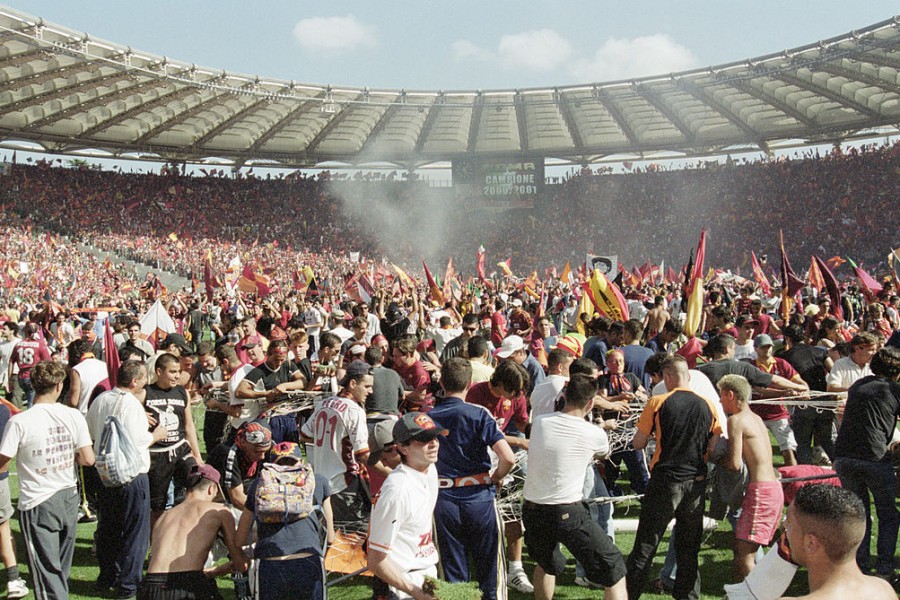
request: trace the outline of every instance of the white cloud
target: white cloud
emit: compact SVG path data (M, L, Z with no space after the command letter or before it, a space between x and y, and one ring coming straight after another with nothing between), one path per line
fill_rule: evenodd
M583 82L605 81L669 73L689 69L697 66L697 59L689 49L679 44L666 35L658 34L630 39L609 39L595 52L593 57L574 61L570 66L569 70L576 79Z
M459 60L473 59L486 60L493 60L493 55L489 52L467 40L459 40L453 43L451 47L454 59Z
M294 38L306 51L332 51L351 50L362 47L371 47L376 45L375 29L359 21L352 14L345 17L313 17L301 20L294 26L293 33Z
M499 42L497 57L502 65L510 69L524 69L532 71L547 71L558 67L570 58L572 51L572 45L552 29L542 29L510 35L504 35Z
M467 40L460 40L451 45L454 59L461 62L477 60L491 63L501 68L512 71L547 72L556 69L566 71L577 81L586 83L630 78L674 72L697 67L697 60L691 50L663 34L644 36L628 39L621 38L609 39L591 55L579 56L569 41L550 28L501 36L496 52L477 45Z

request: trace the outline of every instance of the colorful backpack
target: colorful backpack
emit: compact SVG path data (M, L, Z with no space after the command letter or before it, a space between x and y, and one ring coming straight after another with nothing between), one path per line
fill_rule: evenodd
M305 463L299 463L292 465L283 465L265 462L258 476L255 498L255 516L260 523L275 523L282 524L291 523L307 517L314 511L315 477L311 466Z

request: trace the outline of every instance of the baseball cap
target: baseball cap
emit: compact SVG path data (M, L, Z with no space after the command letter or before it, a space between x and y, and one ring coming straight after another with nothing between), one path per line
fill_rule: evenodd
M186 486L188 490L193 488L203 479L209 480L215 484L218 491L213 501L224 502L225 497L220 485L221 477L219 471L209 464L202 465L193 465L186 478Z
M740 327L747 324L755 325L759 323L759 321L748 314L746 314L738 317L735 323L736 327Z
M345 315L344 311L336 308L332 311L331 316L331 317L339 319L343 319Z
M271 431L259 422L253 421L242 424L237 432L236 437L243 442L259 446L269 446L272 442L272 438Z
M241 349L249 349L261 345L261 337L257 334L253 334L245 339L245 340L241 346Z
M761 334L756 336L754 340L754 348L760 348L766 346L774 346L774 343L771 337L767 334Z
M182 353L191 354L192 350L187 344L186 338L183 335L175 333L169 333L164 341L165 347L167 347L174 344L176 346L180 349Z
M273 326L270 332L269 337L270 340L286 340L287 336L286 332L278 326Z
M370 450L370 454L367 462L369 466L374 465L381 460L386 449L394 444L393 437L393 429L396 419L386 419L376 423L374 427L372 435L370 436L368 445Z
M294 464L302 462L304 459L302 451L298 444L291 442L281 442L273 446L270 451L270 462L278 464Z
M403 415L393 426L392 430L394 442L399 444L414 440L421 442L427 442L440 436L447 435L448 430L442 427L425 413L411 412Z
M346 368L344 377L340 380L340 385L344 387L348 386L351 380L356 377L363 375L367 375L371 373L371 366L362 360L354 360Z
M522 337L516 335L512 335L503 339L501 346L498 350L495 351L495 356L502 358L507 358L515 352L525 348L524 341Z
M511 305L518 307L522 307L523 303L521 299L517 298L513 298L511 301Z

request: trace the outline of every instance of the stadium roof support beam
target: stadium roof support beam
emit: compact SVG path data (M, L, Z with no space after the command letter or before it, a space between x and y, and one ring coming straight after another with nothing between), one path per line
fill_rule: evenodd
M62 97L73 94L84 88L89 88L101 83L109 83L115 81L129 78L130 76L124 73L113 73L97 78L81 82L75 85L63 87L38 93L6 106L0 111L0 115L2 115L19 110L24 107L32 105L36 102L43 103L49 102Z
M321 105L322 103L320 99L324 98L324 91L318 95L318 99L300 102L281 119L251 143L246 152L249 156L258 151L261 147L270 140L277 135L304 111L308 107L315 105Z
M787 115L793 118L807 128L812 129L816 126L815 122L806 115L773 95L767 94L764 90L754 87L751 81L742 79L735 79L728 82L733 86L743 92L767 104L771 105Z
M429 109L415 144L414 152L417 156L421 155L425 144L437 118L443 104L443 96L439 95Z
M612 117L628 140L629 144L634 147L640 146L639 141L633 130L618 107L608 93L602 89L597 88L596 98L605 108Z
M205 109L211 104L213 104L220 99L220 97L227 94L227 92L215 90L214 94L209 98L198 103L194 106L188 109L183 111L171 119L163 122L149 130L134 141L135 144L141 146L145 144L151 139L161 132L166 130Z
M148 89L159 86L160 82L156 78L127 88L117 89L86 102L73 105L69 107L46 116L33 122L22 130L33 131L42 127L49 123L54 123L66 118L69 115L75 113L83 113L94 108L96 106L108 104L111 101L124 95L140 94Z
M374 144L374 140L377 136L400 109L400 105L392 104L381 116L372 129L362 147L361 151L364 155L367 146Z
M687 143L693 145L696 141L696 137L689 127L659 96L656 92L641 85L637 85L633 87L637 93L675 126L684 136Z
M743 131L761 148L765 146L761 135L757 132L747 123L729 108L717 100L714 96L692 81L683 78L677 80L676 84L699 100L712 108L733 124Z
M307 145L306 152L309 153L314 152L317 146L326 138L329 133L349 116L353 109L354 103L361 101L366 94L360 92L346 107L342 107L340 112L334 115Z
M474 153L475 151L478 135L480 122L484 106L483 95L479 92L475 98L473 104L468 134L467 147L467 152Z
M87 138L100 131L102 131L119 124L137 115L151 111L156 106L186 97L195 92L194 88L186 87L180 89L176 87L149 102L144 102L108 119L102 121L82 133L82 137Z
M64 65L42 71L38 73L24 73L15 77L11 77L4 81L2 84L10 89L18 89L23 86L28 85L38 85L53 79L66 77L68 72L80 73L86 70L83 64L77 62L72 64ZM0 59L0 67L6 66ZM13 88L11 84L19 84L18 87ZM95 70L99 69L98 65Z
M569 105L567 102L559 102L559 110L568 130L574 145L574 150L580 153L584 153L585 149L584 143Z
M218 125L213 127L194 142L193 147L198 148L202 147L205 143L212 139L226 130L232 125L268 103L269 98L262 98L241 109L237 110L232 116L223 121Z
M900 60L887 55L886 53L880 54L873 52L858 52L845 57L851 59L878 66L891 68L900 71Z
M514 98L514 109L516 113L518 129L520 141L520 148L522 152L527 152L529 147L528 133L527 128L525 110L525 106L521 92L517 92Z
M842 77L850 81L859 81L886 91L891 91L889 82L881 78L859 71L853 71L833 63L823 63L816 66L816 70L825 72L835 76Z
M826 98L853 110L867 117L878 119L882 117L879 113L843 95L809 81L802 79L794 75L782 72L775 76L777 79Z

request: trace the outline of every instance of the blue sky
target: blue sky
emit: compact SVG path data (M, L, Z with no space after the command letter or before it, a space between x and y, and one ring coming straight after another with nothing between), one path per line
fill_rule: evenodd
M373 2L245 1L189 1L32 0L9 4L14 8L94 36L199 65L243 73L314 83L409 89L481 89L544 86L601 81L669 72L748 58L828 38L890 18L900 10L895 0L800 0L716 1L684 0L626 2L462 0L441 3L406 0Z

